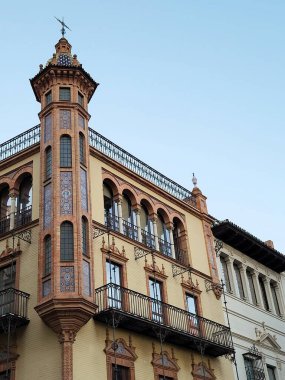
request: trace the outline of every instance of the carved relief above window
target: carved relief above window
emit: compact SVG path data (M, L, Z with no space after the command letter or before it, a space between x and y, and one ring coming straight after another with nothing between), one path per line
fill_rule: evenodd
M193 377L193 380L216 380L216 375L215 377L213 369L211 369L210 363L209 359L207 364L204 362L200 362L197 364L195 364L194 357L192 353L192 371L191 373Z
M106 343L104 351L106 355L107 369L107 380L111 380L116 378L115 375L117 372L117 379L122 379L135 380L135 372L134 363L137 358L135 351L135 347L133 347L132 343L131 336L129 336L129 345L123 338L119 338L114 341L110 340L109 335L109 331L107 328L106 333Z
M154 375L154 380L159 380L164 378L167 379L176 380L178 379L177 374L180 368L177 363L177 359L174 356L174 351L172 348L171 356L167 351L163 351L162 354L158 353L155 352L155 345L153 344L152 362L150 363L153 365Z

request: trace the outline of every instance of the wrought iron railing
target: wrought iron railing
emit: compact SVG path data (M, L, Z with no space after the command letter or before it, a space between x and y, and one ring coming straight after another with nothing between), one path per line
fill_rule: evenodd
M25 206L27 207L23 208L15 213L15 227L19 227L31 222L32 218L32 207L31 205L29 206Z
M122 221L123 229L123 234L128 237L132 239L137 241L138 239L138 231L137 226L131 223L126 220L123 219Z
M7 216L0 219L0 234L4 234L10 230L10 215Z
M153 298L115 284L110 283L95 290L95 302L98 307L97 312L99 314L114 310L127 316L128 315L140 320L146 321L152 324L160 325L161 327L169 329L209 342L232 349L232 343L229 328L216 322L207 319L196 315L174 306L157 300Z
M142 243L148 247L148 248L155 249L155 236L152 234L144 230L141 230Z
M181 200L186 200L191 203L195 206L196 204L195 199L190 191L170 179L157 171L137 158L109 140L97 132L89 128L89 142L91 146L139 175L167 192L173 196Z
M265 374L263 369L250 368L246 368L246 372L247 380L265 380Z
M178 262L182 265L187 266L189 265L188 254L187 256L187 251L179 248L175 248L175 257Z
M13 288L7 288L7 289L0 291L0 318L7 315L12 315L18 317L25 318L26 320L27 316L29 294L18 290Z
M171 249L171 244L168 242L160 238L158 238L159 250L162 254L166 256L170 256L171 258L172 254Z
M39 143L40 141L40 125L38 125L34 127L7 141L0 145L0 161L5 159L16 154L25 149L29 148L35 144Z
M104 219L105 225L106 227L110 229L115 231L119 231L119 218L115 215L111 213L106 210L105 211Z

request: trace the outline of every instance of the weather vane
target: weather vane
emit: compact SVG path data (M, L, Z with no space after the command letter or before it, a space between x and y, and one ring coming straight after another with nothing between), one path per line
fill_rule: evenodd
M62 16L62 20L61 20L56 17L55 17L58 22L62 25L61 31L62 35L63 38L65 34L66 33L65 28L69 29L71 32L71 29L64 23L64 19Z

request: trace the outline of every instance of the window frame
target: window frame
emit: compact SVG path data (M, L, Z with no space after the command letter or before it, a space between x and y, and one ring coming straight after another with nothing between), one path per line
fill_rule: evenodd
M63 168L71 168L72 166L72 139L70 135L64 134L60 136L60 167ZM68 140L68 145L67 143Z
M74 262L74 228L73 223L67 220L64 220L60 225L60 261L63 262ZM63 236L63 232L62 228L65 226L69 226L68 225L71 227L70 234L65 236ZM64 251L66 247L70 247L70 252L68 258L66 254L67 253L62 252Z
M52 91L50 90L46 92L45 95L45 104L46 106L50 104L52 101Z
M63 86L59 87L59 101L63 101L70 102L71 100L71 87L66 86ZM65 93L69 95L67 96L63 95L66 94Z

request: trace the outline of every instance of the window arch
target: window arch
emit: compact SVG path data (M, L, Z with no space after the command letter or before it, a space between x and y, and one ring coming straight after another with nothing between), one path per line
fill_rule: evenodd
M46 180L51 178L52 172L52 150L51 146L48 146L45 151L45 178Z
M88 222L86 218L86 217L83 216L82 219L82 254L86 256L89 256L88 249Z
M150 217L147 205L143 200L141 203L141 208L140 219L141 227L142 243L146 245L151 248L155 248L155 242L153 232L153 222Z
M80 163L84 165L85 165L86 160L85 147L85 138L83 134L83 133L80 132L79 135L79 147L80 159Z
M62 135L60 138L60 166L63 167L71 167L72 165L72 156L71 141L71 137L67 135Z
M166 225L165 220L161 211L162 210L158 210L157 215L157 232L160 252L164 254L164 255L171 256L170 231L167 229Z
M117 204L114 200L113 191L110 185L105 181L103 183L104 211L104 217L105 225L110 228L116 231L120 230L119 229L119 225L118 214Z
M52 259L51 261L52 249L51 236L49 235L47 235L44 240L44 274L45 276L50 274L51 272L51 265Z
M60 229L60 257L61 261L73 261L74 259L74 243L73 224L70 222L66 221L61 224Z

